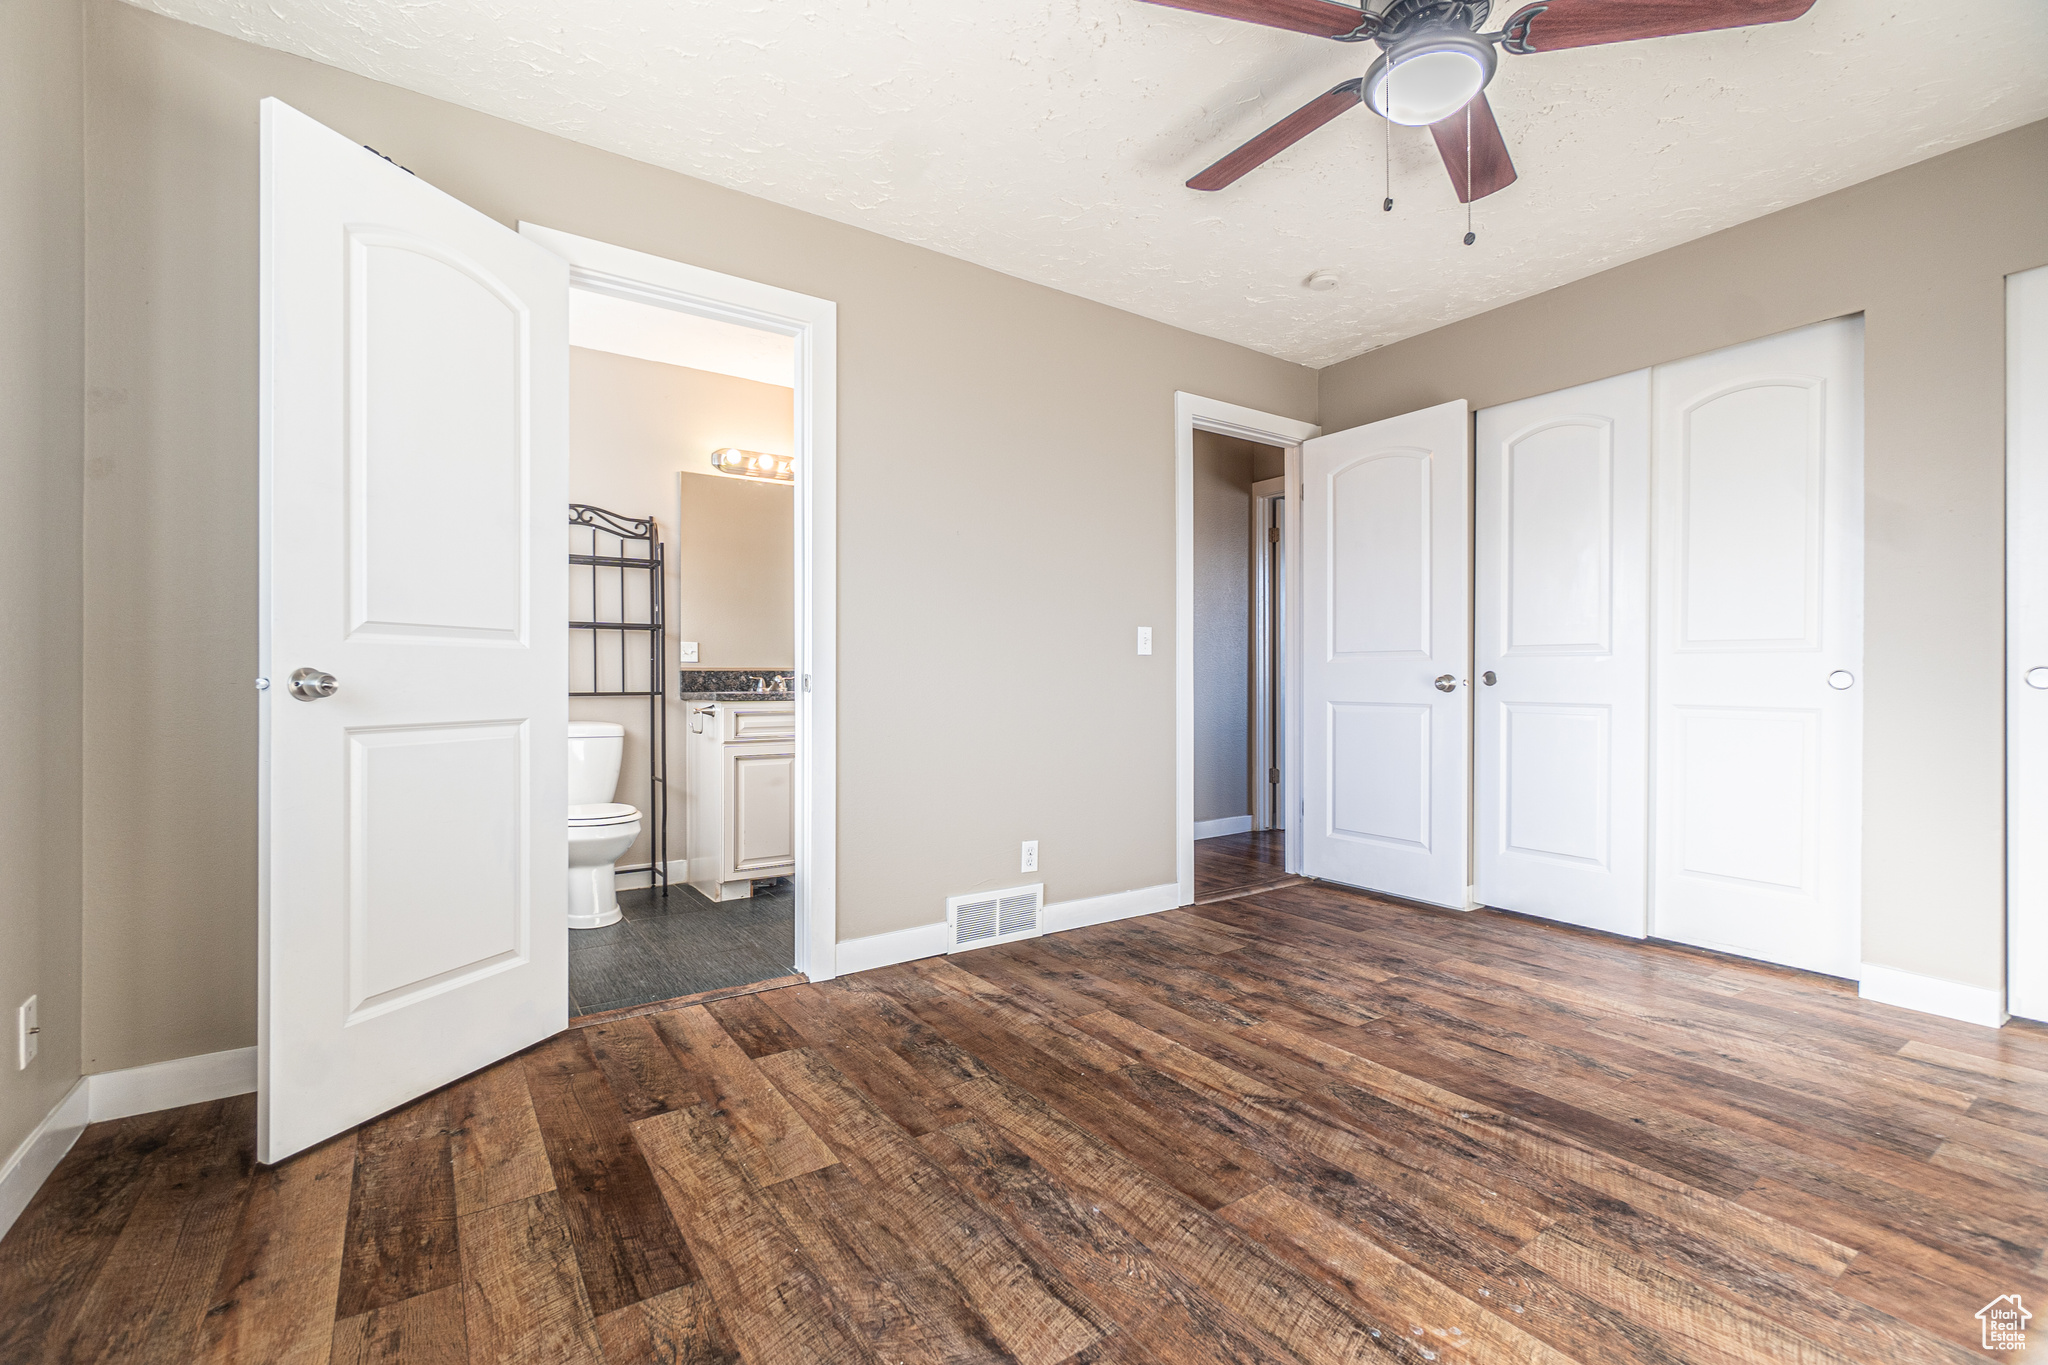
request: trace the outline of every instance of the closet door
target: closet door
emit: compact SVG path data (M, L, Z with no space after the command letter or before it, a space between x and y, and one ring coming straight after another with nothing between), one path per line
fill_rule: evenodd
M2008 277L2008 719L2009 1011L2029 1019L2048 1020L2048 266Z
M1648 814L1648 585L1650 372L1646 370L1481 411L1477 419L1475 776L1476 898L1483 904L1634 937L1646 934Z
M1652 930L1657 936L1846 978L1859 975L1862 608L1862 321L1832 321L1655 370L1656 635L1655 876Z

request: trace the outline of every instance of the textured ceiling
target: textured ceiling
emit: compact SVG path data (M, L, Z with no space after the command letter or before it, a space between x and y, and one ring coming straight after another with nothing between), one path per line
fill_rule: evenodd
M1426 129L1392 129L1393 214L1381 213L1384 124L1356 110L1221 194L1196 194L1181 182L1227 149L1332 85L1360 74L1376 47L1347 46L1124 0L615 0L599 5L545 0L147 0L144 7L1313 366L1332 362L2048 115L2048 4L2041 0L1821 0L1796 23L1503 60L1489 92L1522 180L1476 207L1477 246L1461 245L1465 222ZM1334 271L1340 286L1320 293L1301 284L1312 271Z
M788 388L795 383L795 340L791 337L582 289L570 290L570 345L747 379Z

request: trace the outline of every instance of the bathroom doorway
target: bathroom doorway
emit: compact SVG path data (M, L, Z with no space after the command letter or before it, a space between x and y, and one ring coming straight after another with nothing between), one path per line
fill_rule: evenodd
M568 256L600 258L572 272L570 306L570 814L569 1017L576 1023L831 975L829 896L817 895L818 729L810 701L818 696L817 606L816 467L805 469L805 435L816 436L815 395L803 392L816 360L816 335L674 286L726 278L528 227L521 230Z

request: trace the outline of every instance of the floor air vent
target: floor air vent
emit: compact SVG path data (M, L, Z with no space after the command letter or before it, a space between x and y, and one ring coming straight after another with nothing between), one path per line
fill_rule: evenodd
M947 903L948 922L952 932L950 951L959 951L1039 935L1043 899L1043 884L950 897Z

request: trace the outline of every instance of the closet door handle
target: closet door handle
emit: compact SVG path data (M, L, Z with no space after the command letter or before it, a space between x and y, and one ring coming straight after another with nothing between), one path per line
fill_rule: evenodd
M1497 679L1496 675L1493 671L1489 670L1482 673L1481 680L1483 684L1490 687L1496 685Z
M1434 687L1441 692L1448 693L1454 692L1459 682L1454 675L1446 674L1436 678L1433 683Z

